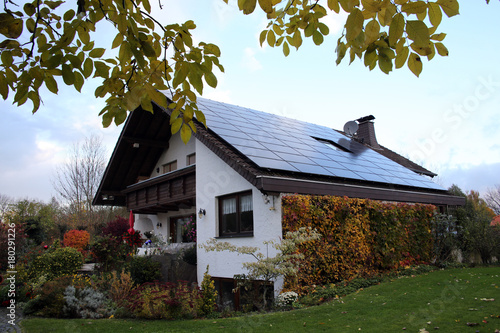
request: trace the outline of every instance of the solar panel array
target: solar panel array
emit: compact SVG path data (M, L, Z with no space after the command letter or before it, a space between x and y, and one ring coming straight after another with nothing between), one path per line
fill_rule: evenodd
M350 179L416 187L422 188L444 190L429 179L415 173L369 148L339 133L331 128L228 104L200 98L197 104L206 117L208 127L223 139L246 156L261 168L298 172L316 175L332 176Z

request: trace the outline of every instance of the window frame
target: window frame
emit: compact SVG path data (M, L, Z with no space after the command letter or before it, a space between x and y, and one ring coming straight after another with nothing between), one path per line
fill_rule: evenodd
M188 166L196 164L196 153L191 153L193 154L188 154L186 157L186 166Z
M225 195L218 197L218 238L223 238L246 237L254 237L254 218L253 211L254 213L253 204L253 194L252 190L246 190L248 191L239 192ZM236 198L236 220L237 232L231 233L225 233L222 226L223 220L223 204L224 200L231 199ZM242 225L241 216L241 207L240 198L247 195L251 195L252 205L252 231L241 231L241 223Z
M178 170L177 169L177 160L173 160L173 161L163 164L162 167L163 174L164 174ZM175 166L175 168L171 168L174 166ZM168 172L167 170L168 167Z

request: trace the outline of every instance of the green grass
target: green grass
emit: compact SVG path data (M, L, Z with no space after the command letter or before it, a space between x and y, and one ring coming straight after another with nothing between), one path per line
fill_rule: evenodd
M417 332L424 327L427 331L454 332L493 332L500 327L500 266L443 270L415 276L399 278L370 287L334 301L317 306L292 311L250 315L225 319L213 319L182 321L146 321L113 319L91 320L74 320L31 318L23 321L22 325L26 333L45 332L69 332L73 333L86 332L139 332L143 333L162 332L295 332L299 331L324 332ZM468 323L477 325L468 327Z

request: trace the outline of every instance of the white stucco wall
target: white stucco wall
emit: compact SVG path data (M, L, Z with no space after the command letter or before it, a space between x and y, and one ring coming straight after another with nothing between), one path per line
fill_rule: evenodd
M181 169L187 166L187 156L195 152L195 140L194 138L186 144L181 140L179 133L173 135L169 141L169 148L164 151L160 157L150 177L155 177L163 173L162 168L163 165L177 160L177 169ZM157 168L159 171L158 173Z
M201 208L206 210L206 215L197 220L197 239L198 245L205 243L210 239L218 236L218 208L217 197L252 189L254 222L254 237L228 238L220 238L219 241L226 241L237 246L259 246L264 255L274 256L276 252L272 247L267 248L261 242L269 240L278 240L282 235L280 198L274 197L274 208L272 198L269 203L265 203L263 194L200 142L196 140L196 185L197 189L196 206L196 212ZM209 265L209 274L214 277L220 277L233 278L235 274L247 273L242 267L242 263L254 260L250 255L239 255L227 251L221 252L207 252L198 246L197 258L198 262L198 282L202 281L207 265ZM275 291L281 289L282 282L278 280L275 284Z

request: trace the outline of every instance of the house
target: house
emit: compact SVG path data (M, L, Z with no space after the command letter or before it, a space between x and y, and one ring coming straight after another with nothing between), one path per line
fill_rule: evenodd
M135 213L135 227L143 232L153 230L169 236L174 243L183 241L182 226L188 220L196 221L198 245L214 237L231 242L239 246L262 246L263 241L282 237L280 201L282 194L290 193L345 196L390 201L435 204L445 211L448 206L463 205L463 198L452 196L430 179L435 174L378 144L376 140L372 115L356 120L358 128L355 135L350 136L327 127L205 99L199 98L198 105L205 115L208 128L196 122L197 132L187 144L182 143L179 135L171 135L168 111L155 107L154 113L144 112L140 108L130 113L121 133L94 200L94 204L125 206ZM243 273L241 265L251 258L227 252L206 252L198 247L197 258L197 277L200 282L209 263L209 273L219 282L219 288L231 288L234 275ZM280 289L277 281L275 289Z

